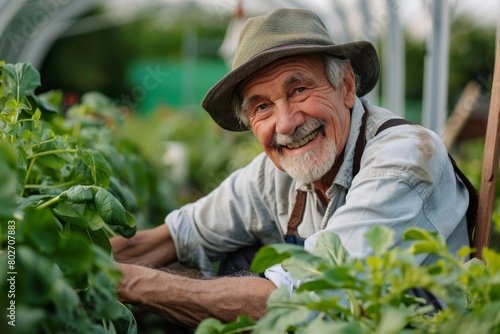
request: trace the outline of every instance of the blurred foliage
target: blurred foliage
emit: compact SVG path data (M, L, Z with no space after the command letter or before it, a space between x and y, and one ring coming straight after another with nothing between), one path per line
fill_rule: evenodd
M231 16L207 10L200 6L189 2L183 5L157 5L139 9L133 19L122 24L113 22L113 18L109 18L108 27L100 30L91 30L87 33L64 36L55 42L51 48L40 71L42 76L42 87L36 92L41 92L54 89L62 89L80 94L93 90L98 91L113 99L117 99L124 92L129 92L131 88L126 81L127 65L138 59L175 59L186 57L186 53L192 51L187 48L185 40L188 29L197 36L196 56L207 57L218 57L217 52ZM85 14L81 19L97 14L102 20L101 9Z
M216 187L233 171L246 165L262 150L254 136L250 132L238 133L224 131L213 122L207 114L195 115L189 112L177 111L163 108L158 110L150 117L143 117L136 115L130 115L123 126L116 132L116 136L122 140L135 141L149 161L155 164L155 170L169 180L176 190L173 194L176 205L187 203L205 195ZM184 165L184 152L187 158L186 175L171 174L178 164ZM167 150L170 144L179 144L183 152L175 151L170 156Z

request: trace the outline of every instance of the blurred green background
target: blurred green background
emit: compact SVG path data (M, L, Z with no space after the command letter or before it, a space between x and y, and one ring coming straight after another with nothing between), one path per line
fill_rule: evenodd
M223 2L223 9L190 1L173 4L159 3L145 8L126 2L123 7L130 6L127 19L119 22L106 8L97 7L74 18L74 24L51 45L39 67L42 81L38 94L53 90L63 91L63 111L81 102L86 93L94 91L102 93L118 106L122 117L118 120L111 120L112 125L106 135L114 137L111 141L128 148L134 160L130 162L135 171L136 196L141 199L142 213L138 220L138 228L146 228L159 225L169 211L203 196L213 189L234 170L245 165L262 150L250 133L231 133L220 129L200 107L200 102L208 88L228 71L227 65L218 53L229 24L234 17L235 1ZM477 81L481 87L481 95L473 110L468 124L451 150L460 166L476 185L480 184L484 137L494 62L496 27L482 24L469 16L453 15L451 20L448 95L448 114L452 111L468 82ZM416 123L421 123L426 42L410 31L404 30L405 65L405 117ZM151 314L135 310L136 319L144 333L164 332L164 321ZM78 31L78 22L84 22L98 16L105 24ZM385 52L385 38L382 34L375 42L382 58ZM374 97L382 104L382 85L378 85ZM500 202L497 190L495 212L500 215ZM493 235L492 244L498 245L498 237ZM170 333L176 333L175 328L170 328ZM140 175L139 170L151 178Z

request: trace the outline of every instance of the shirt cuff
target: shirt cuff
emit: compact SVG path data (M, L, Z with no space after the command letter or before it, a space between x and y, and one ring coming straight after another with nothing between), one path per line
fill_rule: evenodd
M299 282L292 279L291 275L282 268L281 264L276 264L266 269L264 273L265 277L275 284L277 288L286 287L288 293L289 298L295 289L297 289Z

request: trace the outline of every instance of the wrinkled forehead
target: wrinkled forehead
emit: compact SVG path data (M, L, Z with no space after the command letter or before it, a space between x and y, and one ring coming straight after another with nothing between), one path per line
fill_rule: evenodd
M277 60L272 63L267 65L256 71L243 80L238 84L236 88L236 92L241 101L244 97L245 91L254 80L258 78L262 77L274 71L278 71L281 66L285 66L287 64L300 64L309 68L313 72L324 73L325 66L324 57L320 54L309 54L305 55L293 56L281 58Z

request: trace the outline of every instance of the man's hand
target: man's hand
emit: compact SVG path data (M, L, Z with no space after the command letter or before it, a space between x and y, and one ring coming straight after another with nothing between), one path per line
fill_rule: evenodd
M117 291L121 302L133 304L158 315L174 323L195 327L205 318L214 317L226 322L234 321L238 315L246 315L256 320L264 315L266 311L266 302L269 295L276 287L271 281L258 277L227 277L203 280L184 277L176 275L159 270L133 265L117 263L118 268L122 271L123 277Z
M135 264L157 266L161 266L175 261L177 256L174 243L169 230L165 223L153 229L139 231L130 239L119 236L110 239L113 254L116 261L121 262Z

